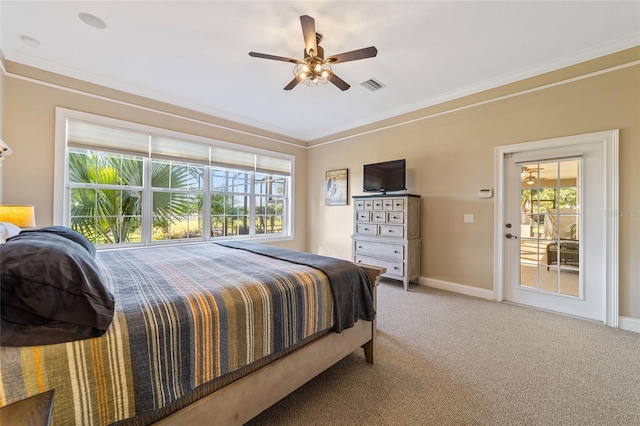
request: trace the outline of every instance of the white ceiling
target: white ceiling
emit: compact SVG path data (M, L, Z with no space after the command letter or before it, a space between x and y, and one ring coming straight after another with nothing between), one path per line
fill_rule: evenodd
M539 2L375 1L138 1L0 1L0 47L7 60L164 101L308 142L322 137L630 47L640 45L640 1ZM343 93L331 84L321 87L296 86L291 92L282 89L293 77L293 64L249 57L249 51L299 58L304 48L299 16L306 14L315 18L316 30L323 34L326 56L374 45L378 50L378 57L333 65L334 72L353 87ZM107 29L94 29L77 18L81 12L93 14L107 23ZM387 86L374 93L359 85L372 77ZM20 39L22 34L39 40L40 47L29 46Z

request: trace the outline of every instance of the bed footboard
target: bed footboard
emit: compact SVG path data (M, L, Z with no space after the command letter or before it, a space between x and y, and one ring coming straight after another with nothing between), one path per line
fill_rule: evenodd
M374 364L376 352L376 321L359 320L354 326L340 333L331 333L252 373L209 395L156 423L163 426L190 424L197 424L205 417L210 424L242 425L254 417L351 353L359 347L363 348L367 362ZM384 268L358 264L367 273L373 286L374 306L376 306L376 293L380 275L385 272Z
M375 308L377 309L377 289L381 275L386 272L386 268L379 267L358 263L357 265L361 267L369 277L373 290L373 303ZM362 346L364 350L366 361L371 364L375 364L376 350L376 334L377 330L375 318L372 324L372 338Z

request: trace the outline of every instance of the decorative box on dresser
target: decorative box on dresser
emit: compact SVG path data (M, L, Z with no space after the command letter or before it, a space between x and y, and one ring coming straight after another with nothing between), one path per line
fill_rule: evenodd
M401 195L386 194L382 195L369 195L353 196L354 202L354 228L352 238L352 256L354 262L367 264L386 268L387 272L381 276L403 281L404 290L408 290L409 282L420 276L420 196L411 194Z

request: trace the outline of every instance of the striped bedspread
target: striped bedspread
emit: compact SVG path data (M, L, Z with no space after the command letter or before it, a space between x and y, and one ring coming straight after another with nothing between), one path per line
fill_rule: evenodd
M53 425L104 425L148 415L180 399L184 400L194 389L280 351L334 325L334 302L327 277L316 269L214 244L197 244L186 246L157 247L98 252L97 261L116 300L116 315L107 333L99 338L60 344L30 347L0 347L0 406L55 388Z

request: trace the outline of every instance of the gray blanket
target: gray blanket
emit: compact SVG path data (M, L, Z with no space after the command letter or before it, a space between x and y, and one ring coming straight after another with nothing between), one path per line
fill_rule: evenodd
M306 265L320 270L327 275L330 283L334 300L335 330L339 332L352 327L360 319L371 321L375 318L375 310L373 304L373 293L372 286L368 277L362 269L353 263L343 260L324 256L242 241L229 241L215 243L226 247L245 250L258 254L298 264Z

